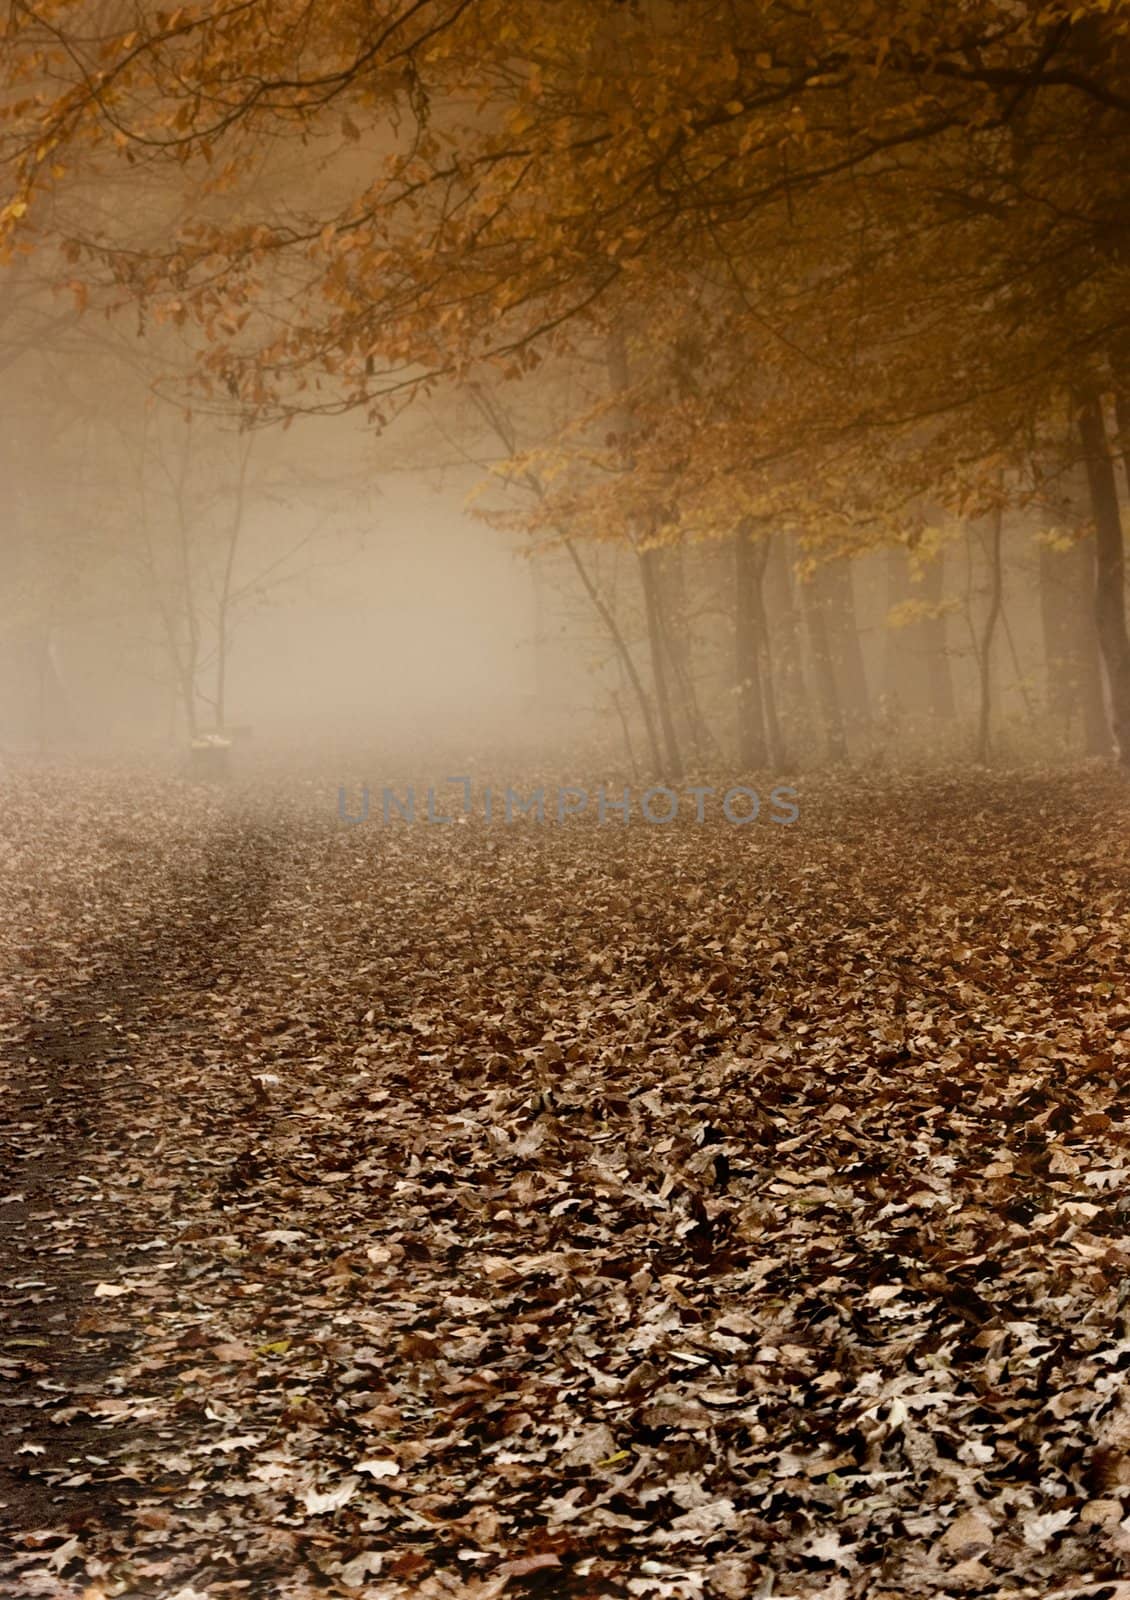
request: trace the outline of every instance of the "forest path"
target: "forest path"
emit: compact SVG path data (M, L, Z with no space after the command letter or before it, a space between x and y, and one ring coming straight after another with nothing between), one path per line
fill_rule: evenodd
M882 1600L956 1592L1037 1597L1122 1581L1130 1548L1130 1240L1126 1145L1130 852L1123 787L1088 774L811 784L796 827L341 827L331 785L293 798L76 773L7 779L0 846L13 894L6 944L5 1129L6 1261L0 1377L5 1600L296 1600L541 1594L571 1600L732 1600L760 1594Z
M62 1526L77 1534L91 1518L118 1525L145 1486L121 1472L121 1462L143 1447L159 1455L179 1430L148 1425L148 1408L135 1404L122 1374L145 1341L129 1308L135 1287L146 1284L148 1301L160 1300L162 1275L175 1267L169 1223L177 1217L181 1189L208 1156L198 1145L199 1126L183 1112L194 1096L190 1064L203 1064L211 1039L205 999L244 976L242 946L269 904L276 836L260 817L217 793L186 792L191 825L154 802L152 785L111 779L75 789L55 772L33 822L39 854L50 838L50 865L11 886L9 940L22 960L25 994L8 996L0 1090L0 1527L18 1544L20 1533ZM211 1114L240 1120L260 1104L249 1079L234 1072L211 1082ZM62 925L54 938L39 940L45 916Z

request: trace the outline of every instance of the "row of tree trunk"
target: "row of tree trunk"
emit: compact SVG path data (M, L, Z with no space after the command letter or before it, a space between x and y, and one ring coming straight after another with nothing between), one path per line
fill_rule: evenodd
M957 705L946 638L946 562L942 551L920 562L902 545L886 551L886 604L905 616L885 634L884 692L876 697L869 688L853 590L853 563L845 557L818 560L803 580L796 577L797 551L780 536L747 518L732 539L733 665L737 756L744 769L780 768L799 754L797 730L818 722L826 759L845 760L861 734L879 724L897 727L906 717L953 724ZM1124 764L1130 759L1130 646L1124 598L1123 533L1113 450L1100 405L1080 416L1087 502L1072 509L1088 514L1096 527L1094 539L1037 540L1039 600L1046 672L1045 709L1064 744L1075 743L1091 755L1109 754L1112 740ZM616 643L632 667L632 689L643 710L653 769L671 779L720 750L696 697L683 549L648 544L637 550L651 684L649 693L619 629ZM972 754L986 762L993 751L994 662L1006 646L1017 661L1004 601L1002 547L1004 512L998 507L972 531L981 541L988 585L985 614L969 638L978 668L978 714Z

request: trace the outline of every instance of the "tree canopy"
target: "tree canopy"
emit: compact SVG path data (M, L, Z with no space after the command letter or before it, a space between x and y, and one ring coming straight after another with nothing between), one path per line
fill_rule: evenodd
M634 430L629 453L606 418L624 395L587 391L574 435L613 453L620 468L584 490L588 515L607 528L640 520L726 526L749 509L849 524L882 511L898 516L922 492L967 491L1062 435L1072 404L1125 370L1130 7L1107 0L1033 7L982 0L956 8L840 0L810 6L431 0L361 6L246 0L173 9L69 3L14 7L6 24L3 140L8 248L50 238L72 259L79 294L93 281L202 331L199 372L213 393L258 416L362 408L378 423L420 390L493 370L512 380L597 347L613 328L629 339ZM129 198L170 162L180 171L176 215L152 220Z

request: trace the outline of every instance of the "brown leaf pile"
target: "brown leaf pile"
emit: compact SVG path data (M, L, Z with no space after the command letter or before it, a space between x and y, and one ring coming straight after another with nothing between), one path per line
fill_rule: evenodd
M204 794L158 777L54 770L5 778L3 858L10 887L3 1164L5 1338L0 1348L0 1521L11 1528L6 1595L54 1597L559 1596L907 1596L1116 1592L1130 1549L1130 1239L1126 1185L1128 863L1125 792L1106 775L809 784L795 828L684 826L340 827L329 792Z

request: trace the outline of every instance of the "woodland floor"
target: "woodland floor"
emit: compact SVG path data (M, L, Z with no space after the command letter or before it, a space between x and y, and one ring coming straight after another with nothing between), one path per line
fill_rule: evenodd
M1126 1111L1130 1100L1130 795L1110 773L802 782L797 825L558 826L342 827L331 786L201 788L143 773L23 767L0 778L2 1021L0 1103L0 1595L48 1600L299 1600L303 1597L680 1597L1130 1596L1130 1198Z

